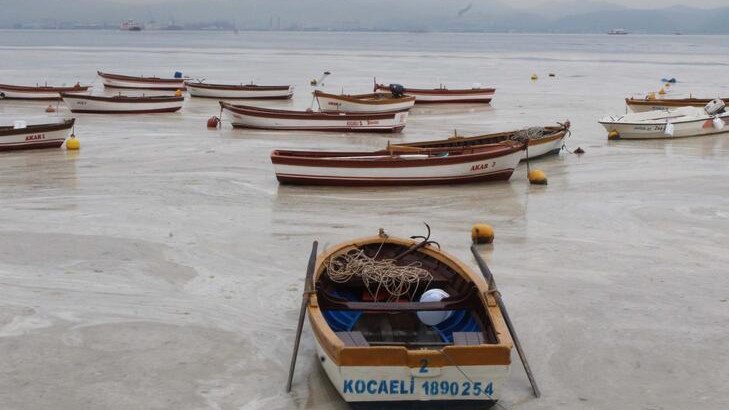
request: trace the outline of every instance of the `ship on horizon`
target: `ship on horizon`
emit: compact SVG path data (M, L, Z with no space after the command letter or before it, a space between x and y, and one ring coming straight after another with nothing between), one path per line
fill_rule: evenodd
M120 25L120 30L125 31L142 31L143 27L139 24L137 23L133 20L127 20Z

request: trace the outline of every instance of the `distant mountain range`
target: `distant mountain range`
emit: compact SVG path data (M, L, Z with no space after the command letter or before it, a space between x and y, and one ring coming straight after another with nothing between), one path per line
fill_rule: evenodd
M205 27L204 22L225 21L224 27L243 29L429 31L538 32L573 33L587 33L604 32L616 28L643 33L729 34L729 7L708 10L684 6L677 6L651 10L630 8L602 1L557 1L523 9L494 0L152 0L127 4L121 2L94 0L0 0L0 27L68 27L70 23L89 27L98 26L115 27L125 19L134 19L139 22L156 21L170 21L190 27Z

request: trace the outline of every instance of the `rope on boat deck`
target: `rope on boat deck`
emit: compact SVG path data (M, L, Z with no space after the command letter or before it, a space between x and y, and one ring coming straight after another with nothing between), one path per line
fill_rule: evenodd
M381 248L382 244L373 258L364 254L364 250L360 249L353 250L330 259L325 263L329 278L335 283L344 283L356 276L362 279L369 294L376 300L380 290L383 289L388 292L388 302L396 301L399 297L416 292L421 282L427 282L426 289L434 278L428 270L421 268L422 264L418 262L413 262L407 265L397 265L395 259L387 259L377 260L375 259Z

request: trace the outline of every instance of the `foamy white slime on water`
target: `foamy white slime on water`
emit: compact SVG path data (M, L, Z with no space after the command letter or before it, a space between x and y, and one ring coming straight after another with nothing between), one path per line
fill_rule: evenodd
M729 36L612 36L360 33L224 33L3 31L0 36L0 82L17 84L94 82L94 93L109 94L95 78L96 70L168 76L177 71L208 81L295 85L294 101L250 104L300 110L311 106L309 81L329 69L325 92L370 92L373 80L419 86L470 87L475 81L498 89L491 107L415 107L403 134L372 135L274 132L205 128L206 119L220 112L216 100L188 99L180 113L137 116L77 115L76 133L83 145L78 153L55 150L0 153L0 346L2 357L0 400L7 409L238 409L346 409L319 366L310 330L305 329L292 395L283 394L310 243L318 238L323 246L384 229L401 236L423 234L425 220L444 249L474 265L468 250L471 225L486 221L497 230L494 248L485 250L544 396L536 401L518 364L504 385L502 403L505 408L541 409L728 408L725 343L729 335L728 257L722 246L728 239L729 135L670 141L609 141L596 119L625 112L623 98L658 90L662 76L678 78L668 96L729 96L725 78L729 60ZM567 146L585 148L585 156L565 154L533 162L549 176L548 187L529 186L524 163L517 168L510 183L431 187L349 189L278 186L268 156L273 148L372 149L399 142L484 133L569 120L573 126ZM45 114L46 104L0 100L0 123L21 119L32 122L70 115L61 103L57 114Z

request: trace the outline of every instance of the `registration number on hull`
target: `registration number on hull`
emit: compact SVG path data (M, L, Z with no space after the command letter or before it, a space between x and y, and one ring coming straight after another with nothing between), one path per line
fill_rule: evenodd
M409 395L435 397L474 397L491 398L494 392L493 382L469 381L428 380L424 381L417 380L414 376L409 379L343 379L343 394L366 395Z

